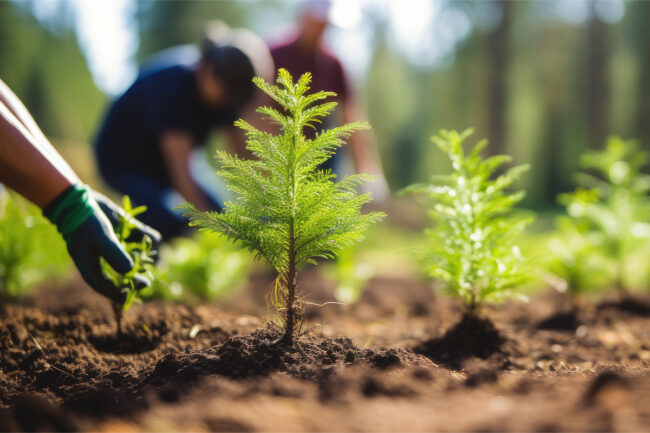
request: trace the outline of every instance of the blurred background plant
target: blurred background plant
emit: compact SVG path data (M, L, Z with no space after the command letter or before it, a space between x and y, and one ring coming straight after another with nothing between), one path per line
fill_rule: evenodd
M507 155L495 155L485 159L480 155L487 145L487 140L480 141L466 154L462 144L473 131L469 129L461 133L443 130L431 140L448 156L453 170L449 175L432 175L430 183L410 185L403 191L424 194L433 202L429 212L435 226L425 232L430 244L422 254L422 261L431 276L445 282L448 292L462 299L469 315L475 316L483 304L489 302L500 302L512 296L524 297L515 291L530 278L530 270L526 266L517 243L518 237L532 220L530 216L523 215L514 208L524 197L525 191L508 192L509 187L529 168L526 164L514 166L501 174L497 174L498 170L513 158Z
M241 249L223 237L203 232L196 232L192 238L177 238L170 244L162 245L160 252L160 260L156 267L152 287L142 291L141 296L145 299L162 299L177 302L192 302L222 299L231 295L241 288L247 280L249 268L253 261L249 253Z
M632 285L643 284L634 280L630 268L635 256L645 247L646 252L650 241L650 202L647 194L650 189L650 176L641 172L650 160L650 153L640 150L638 142L613 136L608 139L604 149L589 151L580 158L580 166L587 171L576 173L575 180L578 185L574 192L559 195L559 202L565 205L569 218L562 218L560 227L568 237L572 236L575 243L571 250L575 253L589 251L590 255L602 254L610 261L612 270L610 279L615 288L625 294ZM581 271L588 272L588 268Z
M62 277L68 273L71 268L71 262L67 253L65 244L54 227L43 217L40 210L20 197L0 190L0 296L15 298L25 296L39 283L45 280L52 283L52 278Z
M555 289L566 296L572 311L580 308L584 297L606 288L609 275L607 264L599 250L584 236L583 228L577 226L575 221L567 216L559 216L556 221L557 229L546 242L549 254L543 262L545 269L551 273L546 276L546 281Z
M366 283L374 276L375 270L373 266L360 258L357 252L359 247L356 244L342 249L334 265L326 270L326 275L333 277L337 284L335 291L335 296L338 301L347 304L355 303L361 296Z

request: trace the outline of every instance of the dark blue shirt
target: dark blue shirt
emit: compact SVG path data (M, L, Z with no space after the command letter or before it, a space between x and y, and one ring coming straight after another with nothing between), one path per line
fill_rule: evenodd
M191 65L176 65L151 69L142 73L125 93L115 101L109 109L95 143L96 154L100 170L106 178L112 173L135 172L150 176L165 185L169 185L169 179L160 148L160 139L163 132L170 130L183 131L190 134L197 145L203 144L213 128L224 125L232 125L239 113L227 108L212 108L204 104L199 94L194 71Z

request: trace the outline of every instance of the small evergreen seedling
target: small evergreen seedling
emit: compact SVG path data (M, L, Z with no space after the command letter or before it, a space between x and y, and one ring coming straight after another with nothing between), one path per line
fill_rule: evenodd
M129 196L124 196L122 206L124 213L119 216L120 220L117 228L115 232L117 238L124 249L132 258L134 265L131 271L125 274L121 274L116 271L103 259L100 260L102 271L106 277L110 279L116 287L121 288L126 294L126 299L123 304L113 303L114 310L118 327L118 333L122 334L122 320L123 312L127 311L133 304L137 297L138 293L136 275L144 275L151 281L153 277L151 270L153 260L151 251L152 247L152 240L148 235L144 235L140 242L129 241L132 232L136 227L134 220L136 216L146 211L146 206L139 206L133 209Z
M366 123L353 123L320 132L311 140L304 135L305 127L312 127L335 109L336 102L320 102L335 94L331 92L319 92L307 94L312 75L306 73L294 84L292 77L286 70L280 68L276 86L255 77L254 83L283 108L282 112L270 107L258 108L258 112L269 117L282 128L278 136L259 130L243 120L236 121L236 125L244 130L247 136L247 147L255 156L256 160L244 160L221 151L217 154L222 167L219 172L230 190L237 194L237 198L225 204L225 213L199 212L190 203L183 206L193 225L222 234L248 248L276 269L278 276L269 297L283 321L284 333L279 342L291 344L301 308L296 285L296 277L300 264L313 263L319 258L333 258L343 247L361 239L364 231L369 224L380 219L383 214L376 212L361 214L361 207L372 199L369 194L357 195L356 188L370 177L366 175L353 175L334 183L335 175L319 168L344 143L343 139L356 130L367 128Z
M484 159L480 156L488 141L480 141L467 156L463 150L463 142L473 132L469 129L460 134L455 131L442 131L431 139L451 160L453 170L450 175L433 175L430 184L409 186L406 191L425 193L435 202L430 214L435 224L434 229L427 231L432 247L423 253L423 260L431 276L442 279L450 292L462 298L470 315L475 317L478 307L486 301L499 301L514 294L513 290L527 279L522 265L523 261L519 248L513 243L531 219L514 214L513 207L524 198L524 191L509 193L505 190L528 169L527 165L516 166L492 180L494 172L503 164L512 160L508 155L499 155Z
M650 206L647 194L650 190L650 176L642 172L644 167L650 162L650 153L639 149L638 143L613 136L608 139L605 149L585 153L580 160L580 167L587 171L578 173L575 178L578 186L574 192L560 195L559 201L566 206L568 214L576 231L580 232L592 247L601 251L614 263L616 288L623 293L627 292L626 276L628 257L650 240Z

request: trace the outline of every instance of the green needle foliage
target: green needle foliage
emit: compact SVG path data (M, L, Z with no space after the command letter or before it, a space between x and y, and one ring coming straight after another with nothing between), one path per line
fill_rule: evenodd
M578 186L574 192L560 195L558 201L566 206L569 218L563 219L563 224L572 226L575 231L581 234L590 246L600 251L615 264L615 287L623 293L628 291L625 277L628 273L627 264L629 257L647 243L650 238L650 206L648 196L650 189L650 176L642 172L644 167L650 162L650 152L641 151L637 142L623 140L615 135L608 139L604 149L586 152L580 159L580 165L584 172L577 173L575 179Z
M256 111L269 117L280 126L281 132L277 135L259 130L243 120L236 121L236 125L244 130L247 136L247 147L255 156L256 160L244 160L224 152L217 152L222 167L219 172L230 190L237 194L236 200L226 203L224 213L198 211L193 205L186 203L183 207L191 220L191 225L222 234L248 248L275 268L279 275L268 298L280 314L284 327L283 343L292 344L294 331L301 310L296 288L296 273L302 263L315 263L318 258L334 258L343 247L361 239L368 225L379 220L383 215L377 212L361 214L361 207L372 199L369 194L357 195L356 188L371 176L361 175L349 176L337 182L333 173L320 169L321 164L330 158L353 131L367 128L366 123L353 123L320 132L311 140L304 135L305 128L312 128L335 109L336 103L322 101L335 94L331 92L308 93L311 75L306 73L294 84L292 77L285 69L279 69L277 85L271 85L256 76L254 83L282 107L282 111L269 107L261 107Z
M462 142L474 131L468 129L460 134L455 131L442 131L431 139L452 160L452 174L431 176L431 184L411 185L406 191L426 194L435 202L430 214L435 224L433 229L426 231L432 246L421 255L430 275L443 280L451 293L462 298L470 315L476 315L478 307L486 301L500 301L514 294L514 289L521 285L527 278L519 248L515 244L515 240L531 220L514 213L512 208L524 198L524 191L509 193L505 190L528 169L528 165L519 165L492 179L496 170L505 163L511 161L511 156L499 155L483 159L480 154L487 144L486 140L480 141L469 154L465 155Z
M124 214L120 216L120 221L115 233L120 243L124 249L131 257L134 263L132 270L125 274L121 274L117 272L105 261L101 259L101 265L103 274L112 281L115 286L119 287L126 292L126 299L123 305L116 304L114 307L118 323L118 330L121 330L121 321L122 313L130 308L133 304L137 297L138 293L136 286L136 275L145 275L150 281L154 278L151 271L153 260L151 256L152 241L150 237L145 235L141 241L137 242L129 241L132 231L136 227L133 221L136 216L146 211L146 206L140 206L133 208L129 197L124 195L122 206Z

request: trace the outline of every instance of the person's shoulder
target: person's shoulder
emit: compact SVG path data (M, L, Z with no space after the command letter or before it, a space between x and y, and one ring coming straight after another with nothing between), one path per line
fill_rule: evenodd
M187 78L192 76L193 72L189 66L182 64L176 64L174 65L168 65L147 71L139 76L137 80L148 81L173 81L179 78Z
M281 40L270 44L270 52L273 58L284 56L291 55L295 52L296 46L296 38L293 36L288 38L284 38Z

